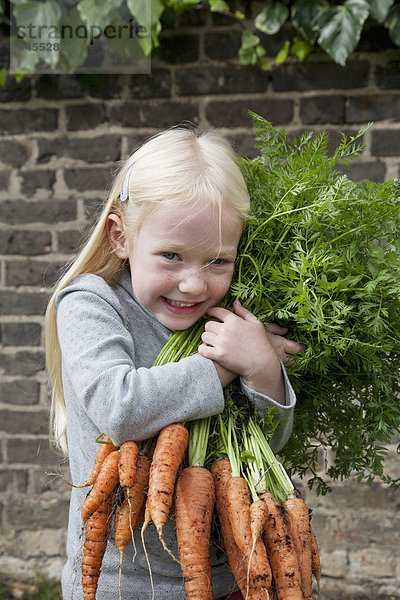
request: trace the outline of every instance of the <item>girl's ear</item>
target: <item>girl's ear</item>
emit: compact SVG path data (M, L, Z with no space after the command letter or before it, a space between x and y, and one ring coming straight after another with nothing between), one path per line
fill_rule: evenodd
M123 259L127 259L129 255L125 235L123 231L122 221L118 215L110 213L107 218L106 228L110 244L114 252L118 258Z

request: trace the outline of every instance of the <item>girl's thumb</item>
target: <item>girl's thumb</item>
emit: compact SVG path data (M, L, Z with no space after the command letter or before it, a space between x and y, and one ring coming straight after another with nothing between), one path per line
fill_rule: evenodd
M239 300L235 300L233 306L234 311L237 315L246 320L251 320L255 321L259 320L252 313L244 307L242 306Z

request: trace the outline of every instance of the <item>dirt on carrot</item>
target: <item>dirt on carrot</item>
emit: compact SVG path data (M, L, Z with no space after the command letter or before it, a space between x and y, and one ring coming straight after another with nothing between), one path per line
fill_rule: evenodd
M250 506L250 527L252 538L252 543L255 547L256 542L262 535L267 515L267 511L265 503L261 500L257 500L259 501L252 502Z
M119 452L115 450L108 455L103 462L95 482L84 502L82 508L82 519L84 525L89 518L107 498L111 496L119 483L118 467L119 457Z
M278 600L303 600L303 596L301 588L301 579L298 562L292 540L285 521L283 508L278 504L272 494L268 493L263 493L260 498L265 502L267 509L267 518L265 523L263 536L266 549L269 557Z
M177 481L175 502L176 510L176 525L179 555L185 586L186 600L213 600L210 554L210 539L212 516L215 497L214 481L211 472L202 467L188 467L181 472Z
M231 479L232 475L231 466L229 460L225 459L218 459L213 464L211 468L215 486L216 502L216 508L220 525L222 542L226 553L231 570L244 598L248 600L269 600L270 597L267 591L247 585L247 565L234 539L228 516L227 507L226 490L227 482Z
M286 512L286 519L289 531L292 538L299 565L302 589L304 600L312 600L312 560L311 537L309 511L306 505L302 499L298 497L289 499L283 502L283 506Z
M156 446L153 454L149 477L149 484L145 510L145 517L142 529L142 535L151 520L156 527L160 538L166 550L169 551L163 542L162 531L164 525L167 520L170 511L177 472L182 461L188 444L188 431L182 424L172 424L163 428L159 433Z
M82 578L83 596L84 600L95 600L97 587L103 558L107 544L107 540L111 522L112 502L112 498L108 497L100 506L89 518L86 524L85 537L82 560Z
M126 441L121 445L119 453L119 480L121 487L131 487L134 483L137 464L137 459L139 451L138 445L133 441Z
M227 483L227 505L228 515L235 541L241 552L248 566L249 574L249 580L254 587L265 589L269 589L271 584L272 575L268 557L263 541L260 537L253 543L250 520L251 495L246 480L241 477L231 477Z

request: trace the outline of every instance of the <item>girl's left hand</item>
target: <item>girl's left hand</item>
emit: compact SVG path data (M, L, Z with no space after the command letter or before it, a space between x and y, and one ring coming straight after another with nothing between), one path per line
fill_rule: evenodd
M288 333L288 329L275 323L269 323L265 328L269 339L280 360L285 364L290 366L294 359L294 355L304 352L306 348L304 345L292 340L283 337Z
M254 390L271 397L280 403L284 403L284 386L280 358L286 359L286 353L295 351L301 345L283 338L283 334L286 330L273 323L267 328L249 311L236 300L233 305L233 312L227 310L220 307L212 307L207 311L209 315L220 320L207 322L202 337L203 342L198 349L200 354L217 362L227 369L242 376L244 383Z

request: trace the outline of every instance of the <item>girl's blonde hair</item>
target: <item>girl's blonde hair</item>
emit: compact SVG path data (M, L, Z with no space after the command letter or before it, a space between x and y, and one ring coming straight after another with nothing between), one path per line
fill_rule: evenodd
M45 322L46 363L52 390L50 417L50 437L54 446L67 455L66 422L66 412L62 381L61 353L57 332L55 301L57 294L81 274L90 273L101 277L111 285L125 267L126 260L119 259L114 253L110 244L106 226L108 217L112 212L121 218L125 234L131 239L147 215L158 206L169 204L186 204L196 201L204 201L217 208L220 224L223 205L228 206L245 221L249 212L248 192L234 153L228 142L218 133L211 131L201 134L189 128L176 127L154 136L147 141L120 167L108 198L88 240L58 283L47 307ZM128 201L120 200L121 186L124 191L128 191Z

